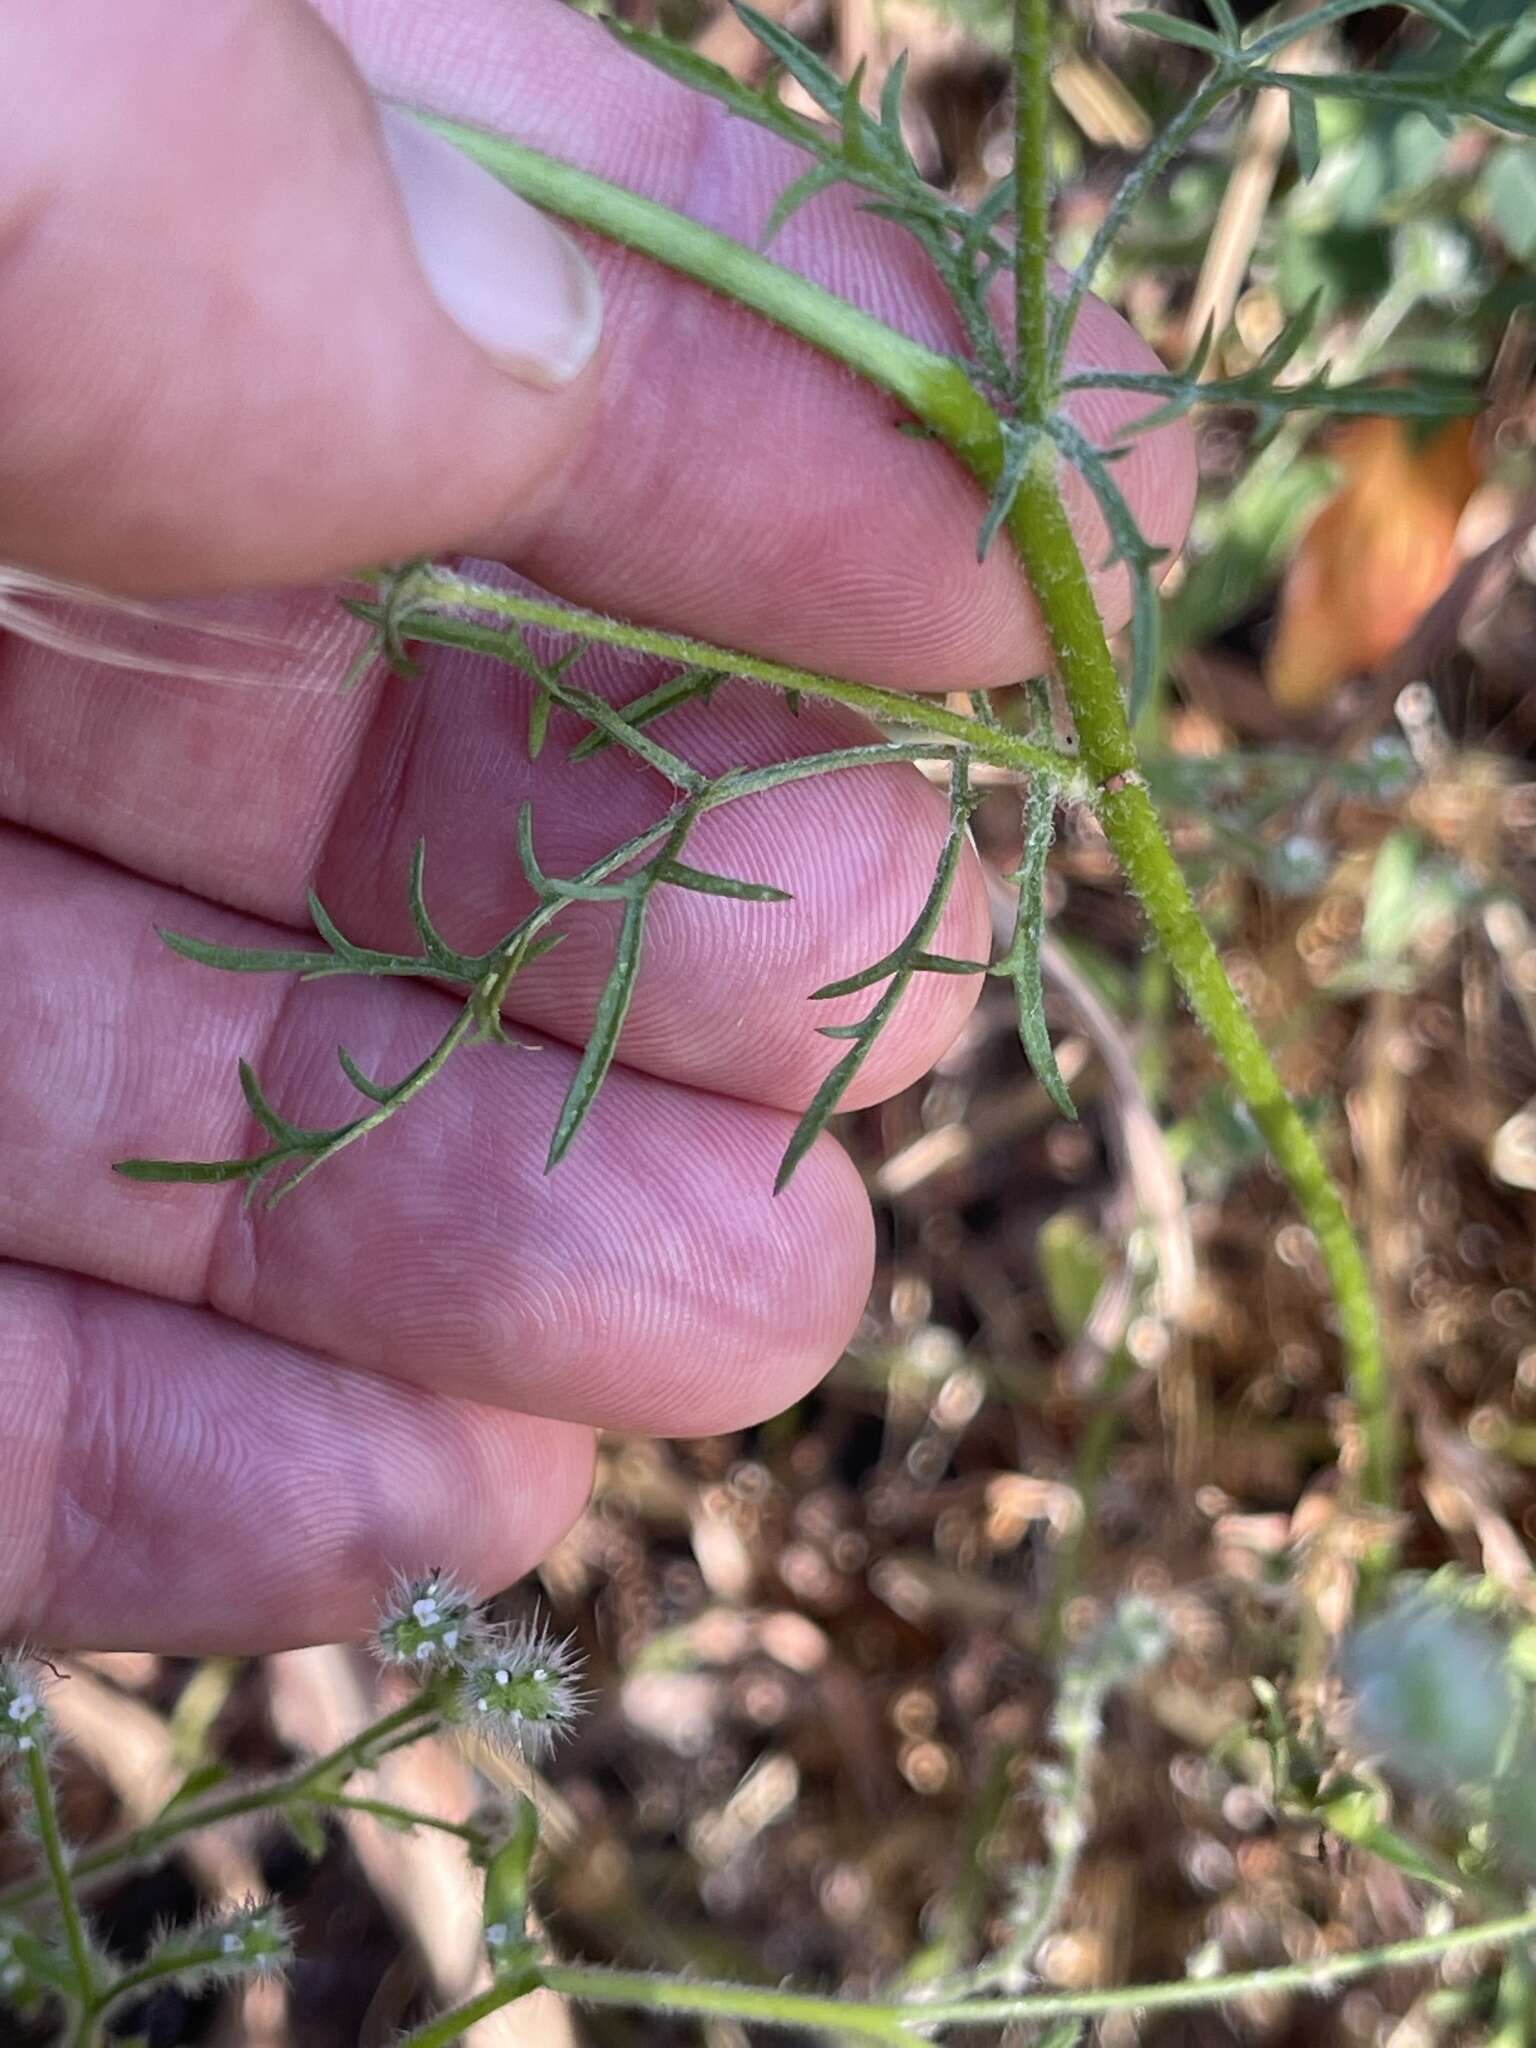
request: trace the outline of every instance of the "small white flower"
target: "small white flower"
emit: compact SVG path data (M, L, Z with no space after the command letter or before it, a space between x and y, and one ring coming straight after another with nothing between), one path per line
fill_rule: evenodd
M381 1612L375 1638L376 1652L387 1662L402 1663L422 1670L437 1664L456 1665L476 1640L482 1627L468 1592L444 1572L434 1572L420 1578L398 1577Z
M571 1643L556 1640L547 1630L525 1625L505 1633L487 1654L468 1664L459 1696L461 1710L482 1717L488 1736L500 1735L525 1754L539 1754L570 1729L586 1702L578 1682L580 1661Z

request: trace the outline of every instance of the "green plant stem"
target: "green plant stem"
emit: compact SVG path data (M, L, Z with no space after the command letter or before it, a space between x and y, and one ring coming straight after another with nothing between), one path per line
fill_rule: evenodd
M846 364L905 403L919 417L931 424L934 408L956 408L984 431L991 414L960 363L932 351L745 246L649 200L508 139L438 117L416 115L530 201L625 245L657 256L666 266L753 310Z
M76 1885L94 1880L127 1865L140 1863L182 1836L247 1816L302 1805L345 1808L353 1803L350 1796L325 1782L371 1766L392 1748L430 1733L437 1710L434 1698L426 1691L386 1715L358 1735L283 1779L261 1781L240 1791L192 1801L77 1857L69 1874ZM50 1890L49 1876L15 1882L0 1892L0 1911L10 1911L31 1903ZM400 1807L380 1817L462 1834L464 1826Z
M736 2019L768 2027L817 2030L889 2042L920 2041L934 2028L1028 2024L1068 2018L1088 2019L1118 2012L1144 2012L1207 2007L1264 1994L1320 1992L1380 1971L1427 1965L1469 1948L1509 1946L1536 1938L1535 1909L1474 1925L1366 1950L1248 1972L1079 1992L887 2002L855 2001L756 1986L699 1982L594 1966L545 1964L531 1981L519 1979L495 1986L408 2036L400 2048L446 2048L469 2026L539 1985L580 2004Z
M1205 928L1141 776L1119 680L1100 625L1095 600L1055 482L1053 450L1042 440L1026 470L1009 521L1010 532L1035 588L1075 723L1084 766L1099 790L1097 812L1102 828L1195 1015L1218 1052L1313 1230L1334 1294L1349 1387L1364 1437L1362 1491L1367 1502L1386 1507L1396 1496L1396 1431L1367 1265L1317 1141L1283 1087L1272 1061Z
M394 1828L405 1830L420 1826L436 1832L456 1837L472 1850L483 1850L487 1839L483 1830L467 1822L456 1822L443 1817L420 1812L394 1802L340 1792L325 1794L322 1802L328 1810L369 1815Z
M1211 1039L1314 1232L1336 1299L1346 1378L1365 1440L1360 1489L1368 1503L1385 1506L1396 1497L1396 1431L1366 1266L1337 1189L1312 1135L1293 1105L1206 931L1143 784L1112 657L1056 481L1054 451L1041 433L1009 512L1008 529L1033 586L1078 730L1084 765L1099 790L1098 810L1108 839L1199 1022ZM868 316L744 247L575 168L459 124L433 120L435 126L522 195L560 215L598 230L749 307L901 398L990 492L1002 469L1004 442L1000 422L960 365L888 332ZM1021 0L1020 40L1031 45L1016 73L1032 96L1046 91L1048 9ZM963 720L965 742L986 759L991 733ZM1026 110L1027 147L1036 148L1037 116ZM1039 281L1038 257L1025 250L1023 265ZM1225 75L1208 90L1222 98L1232 83ZM1197 96L1182 125L1195 121L1202 96ZM634 629L631 645L644 648L643 629ZM1064 331L1058 313L1052 346ZM936 731L929 707L922 722Z
M88 2017L93 2024L98 2024L115 2007L134 1994L143 1991L157 1983L176 1978L186 1972L211 1968L225 1960L222 1948L216 1940L201 1947L150 1957L125 1972L102 1990L94 2001Z
M724 668L732 675L767 684L782 691L840 704L882 724L917 729L939 740L961 744L976 757L1024 775L1045 774L1062 787L1065 800L1088 801L1089 793L1075 757L1029 742L997 726L986 726L933 700L852 682L551 602L532 599L433 569L421 573L426 610L406 610L399 623L404 639L499 653L461 619L435 615L435 608L470 609L693 667Z
M96 1974L59 1823L51 1778L42 1749L35 1744L26 1754L26 1775L47 1870L47 1882L55 1894L81 2009L81 2028L87 2028L96 1992Z
M1016 118L1015 166L1017 215L1015 269L1016 345L1016 401L1021 419L1037 429L1046 426L1054 399L1054 368L1051 358L1051 305L1048 288L1050 240L1049 94L1050 0L1017 0L1013 59Z
M1364 1439L1361 1491L1370 1504L1388 1507L1396 1498L1396 1431L1368 1267L1318 1143L1283 1087L1272 1061L1205 928L1143 780L1118 676L1091 586L1058 486L1056 451L1041 434L1026 464L1006 523L1034 589L1075 725L1084 766L1098 789L1100 824L1199 1023L1217 1049L1313 1230L1334 1293L1348 1384ZM1044 0L1016 0L1017 151L1020 188L1035 166L1047 102L1050 19ZM1036 366L1021 364L1019 384L1054 404L1053 369L1039 335L1020 332L1020 345L1043 350ZM1030 289L1044 288L1044 255L1020 242L1020 298L1026 268L1033 274Z
M398 2039L395 2048L450 2048L461 2040L467 2029L541 1986L543 1976L535 1963L525 1971L500 1977L489 1987L441 2013Z

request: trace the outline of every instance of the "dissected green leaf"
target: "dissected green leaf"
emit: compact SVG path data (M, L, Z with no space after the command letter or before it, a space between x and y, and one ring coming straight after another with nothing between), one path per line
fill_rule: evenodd
M251 973L323 971L329 956L311 949L277 949L225 947L156 926L157 936L174 952L190 961L225 971Z
M837 163L817 163L798 177L778 195L765 223L759 242L760 248L767 249L787 221L804 205L821 193L844 181L843 171Z
M532 834L532 803L525 801L519 808L516 825L516 837L520 863L529 885L543 901L561 899L590 902L610 902L626 900L634 893L634 883L602 883L576 878L567 879L551 877L542 868L537 859Z
M978 534L977 559L983 563L997 535L1010 513L1037 437L1037 430L1006 422L1002 424L1003 462Z
M739 900L762 902L787 902L792 900L791 893L773 885L741 879L698 869L676 860L664 863L662 878L667 883L698 893Z
M208 1760L190 1770L173 1792L151 1817L147 1825L152 1828L157 1823L227 1780L231 1774L230 1765L217 1760Z
M750 87L691 47L665 36L650 33L613 16L603 16L603 26L637 56L689 88L715 99L737 115L797 141L811 130L811 124L783 107L782 103Z
M838 75L788 30L743 0L732 0L733 11L780 67L799 84L816 105L833 120L841 119L844 85Z
M338 1061L347 1079L355 1089L369 1099L379 1103L388 1101L392 1092L389 1087L376 1082L364 1073L345 1046L338 1044L337 1051Z
M1315 103L1303 95L1292 95L1290 106L1292 138L1300 174L1303 179L1310 181L1319 168L1321 160L1321 144Z
M425 841L421 840L414 846L409 875L409 896L412 921L422 944L424 956L434 969L446 978L468 983L477 982L488 969L488 958L464 956L448 946L437 931L428 912L424 896Z
M266 1097L254 1068L243 1057L238 1063L240 1086L250 1111L260 1125L281 1145L288 1145L302 1139L304 1133L273 1109Z
M640 964L649 897L638 890L627 900L612 964L599 999L591 1032L559 1112L547 1156L546 1171L557 1165L565 1156L577 1136L613 1062L619 1037L634 994Z
M792 1134L776 1176L775 1192L781 1192L827 1123L893 1014L922 960L936 958L926 950L944 913L967 839L969 818L977 800L971 789L966 761L958 758L952 771L949 828L931 888L917 919L904 941L873 968L817 991L817 998L869 985L870 980L889 975L886 987L866 1017L854 1024L819 1027L823 1036L850 1039L849 1050L824 1078Z
M139 1157L132 1157L113 1163L112 1171L129 1180L146 1183L184 1183L213 1185L257 1178L276 1163L278 1154L270 1152L259 1155L215 1161L177 1161Z
M1218 58L1225 58L1228 54L1228 43L1222 36L1181 16L1139 9L1120 12L1116 18L1120 26L1138 30L1159 39L1191 47Z
M620 708L621 715L632 726L646 725L673 709L692 701L707 702L726 678L724 671L690 666ZM584 760L614 744L608 732L593 730L572 748L568 757L572 761Z
M906 151L901 122L901 112L910 54L904 50L899 53L891 64L882 85L880 97L880 124L894 146Z
M526 744L529 761L535 761L539 758L547 737L551 707L551 700L548 693L537 689L532 695L529 706L529 718Z
M1166 552L1147 543L1124 497L1111 476L1105 453L1094 447L1071 423L1059 416L1051 425L1052 435L1092 489L1110 532L1112 544L1111 560L1123 561L1131 584L1133 608L1131 638L1132 672L1127 701L1134 719L1150 701L1161 669L1161 615L1152 571Z

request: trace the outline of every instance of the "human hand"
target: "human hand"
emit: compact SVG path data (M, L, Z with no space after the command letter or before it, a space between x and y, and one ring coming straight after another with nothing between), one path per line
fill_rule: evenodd
M171 673L209 650L189 625L158 634L153 672L132 676L16 635L0 648L0 1488L0 1630L53 1644L256 1651L365 1627L391 1568L445 1565L489 1589L527 1569L580 1511L597 1427L684 1434L729 1430L783 1407L823 1373L851 1334L868 1290L872 1230L859 1180L835 1144L818 1143L783 1196L769 1192L788 1129L833 1056L807 992L884 952L907 926L933 871L945 806L913 770L807 782L706 818L693 858L791 890L782 909L663 891L617 1070L570 1159L545 1179L542 1150L612 950L607 906L584 907L567 942L514 983L515 1036L541 1050L468 1055L410 1112L270 1213L230 1192L127 1184L108 1169L127 1153L221 1156L244 1148L233 1063L250 1055L293 1114L320 1121L337 1108L336 1040L372 1071L402 1072L436 1035L448 998L414 982L321 985L196 973L159 946L155 925L248 945L306 927L306 886L365 944L410 946L403 882L410 845L428 840L434 905L454 944L481 946L517 914L516 811L531 799L547 866L567 873L658 813L660 788L616 750L570 767L559 728L535 765L522 748L527 699L504 668L429 656L420 682L337 690L359 641L330 594L278 585L454 547L497 559L572 599L896 688L994 686L1040 663L1040 631L1005 549L976 568L977 493L943 453L897 434L891 403L752 317L621 252L583 243L602 285L603 322L568 241L437 143L392 123L387 147L369 91L513 133L753 241L794 160L776 142L680 92L550 0L325 0L324 21L294 0L57 0L0 30L0 556L121 592L247 593L180 612L268 636L224 649L266 679L236 690ZM954 345L947 305L906 236L830 193L788 224L773 253L936 346ZM868 736L856 718L739 688L669 719L668 742L704 767L782 758ZM853 1098L879 1100L932 1063L975 1000L973 982L932 975L915 983ZM1180 428L1142 439L1116 474L1152 539L1179 541L1193 489L1189 442ZM986 952L986 902L974 862L961 876L939 944L960 956ZM1147 355L1116 317L1089 303L1074 356L1128 367ZM592 654L581 680L621 701L649 686L645 665ZM1096 393L1079 416L1103 440L1131 401Z

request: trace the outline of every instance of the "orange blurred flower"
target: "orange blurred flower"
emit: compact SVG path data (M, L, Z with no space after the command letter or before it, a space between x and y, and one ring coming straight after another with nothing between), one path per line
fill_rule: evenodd
M1381 417L1354 421L1339 434L1334 451L1343 473L1341 485L1305 530L1283 580L1265 671L1270 694L1286 709L1308 710L1326 699L1341 683L1376 666L1401 646L1458 566L1455 538L1460 517L1480 477L1469 420L1457 419L1420 441L1400 419Z

